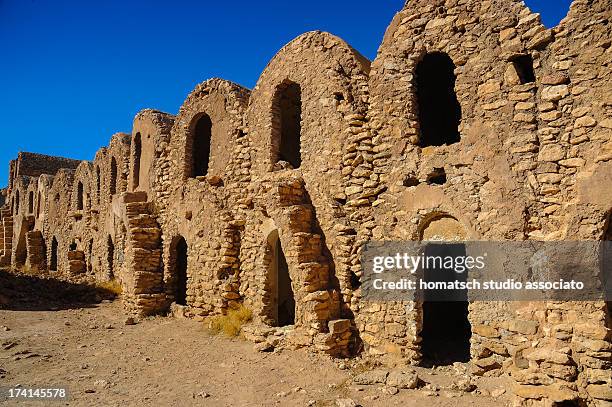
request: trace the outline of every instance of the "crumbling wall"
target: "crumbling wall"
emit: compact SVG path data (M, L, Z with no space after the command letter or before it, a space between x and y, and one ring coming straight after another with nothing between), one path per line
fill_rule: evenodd
M26 176L33 177L37 177L43 174L54 175L61 169L76 169L80 162L81 161L67 158L51 156L41 154L26 152L20 152L15 163L14 172L12 172L12 177Z
M56 272L64 274L69 274L70 269L68 255L69 250L72 243L70 230L73 222L68 220L71 213L72 195L74 176L74 170L63 169L58 171L54 177L46 199L46 207L45 211L46 215L45 228L43 232L45 239L47 250L48 267L50 271ZM55 259L56 265L55 270L51 265L51 259ZM57 246L53 243L57 241Z
M159 166L168 169L157 190L156 206L165 203L159 219L163 232L163 276L165 291L170 302L177 296L177 242L182 238L187 244L186 291L185 312L189 315L201 316L224 312L227 307L227 291L237 292L234 282L238 269L238 260L235 254L229 255L233 247L225 247L225 230L236 217L232 212L245 192L249 179L249 158L247 154L243 119L249 93L246 89L230 82L218 79L212 79L197 86L184 103L175 119L166 153L161 155ZM196 134L196 123L206 115L212 125L210 134ZM198 156L194 141L197 136L205 136L198 142L209 142L208 157ZM199 163L204 160L208 160L207 174L194 176L194 162ZM220 272L228 267L235 271L228 273Z
M424 303L411 301L378 302L362 299L360 254L370 240L610 240L612 160L612 116L609 20L612 8L608 0L575 0L567 17L556 28L546 29L537 16L518 0L409 0L390 24L373 64L336 36L318 31L303 34L282 48L269 63L252 91L219 78L202 82L188 96L176 116L148 109L135 116L131 135L116 133L90 163L25 153L9 164L9 187L1 203L0 263L48 268L55 257L58 273L87 273L99 280L115 278L122 283L127 310L140 315L166 310L200 319L242 304L254 310L254 323L244 331L247 338L276 346L311 347L339 356L362 350L370 354L400 356L414 363L423 362ZM542 405L580 399L595 406L611 399L610 310L604 302L471 302L467 307L470 330L468 357L475 375L511 374L520 405ZM295 313L281 321L278 301L281 294ZM289 282L280 291L280 272Z

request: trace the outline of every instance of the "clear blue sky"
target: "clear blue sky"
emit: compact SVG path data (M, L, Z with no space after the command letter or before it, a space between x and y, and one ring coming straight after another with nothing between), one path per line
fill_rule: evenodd
M160 1L112 0L100 1L78 0L0 0L0 186L7 184L8 162L21 150L92 160L96 150L107 144L113 132L130 131L133 118L138 111L148 107L175 113L195 85L211 77L221 77L252 88L267 63L282 46L303 32L319 29L338 35L370 59L374 58L386 28L393 16L403 6L404 0L383 0L377 3L370 0L246 1ZM533 11L541 12L546 26L554 26L567 12L570 0L526 0Z

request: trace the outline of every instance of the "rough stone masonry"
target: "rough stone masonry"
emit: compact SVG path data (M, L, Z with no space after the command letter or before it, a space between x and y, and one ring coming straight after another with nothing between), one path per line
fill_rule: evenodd
M147 108L135 117L131 134L116 133L89 163L22 152L10 165L9 186L1 195L0 265L121 282L126 311L141 316L169 311L201 320L242 304L254 311L254 322L243 330L246 337L265 346L308 347L342 357L360 352L400 357L414 364L439 360L445 348L464 349L465 354L447 355L445 361L471 361L473 375L511 375L518 406L583 405L603 406L612 403L612 354L611 305L604 302L452 303L443 309L424 302L368 302L360 292L362 246L370 240L612 240L612 63L611 36L612 2L608 0L574 0L566 19L550 30L522 2L514 0L409 0L389 25L375 60L370 62L342 40L325 32L307 32L286 45L272 58L252 91L218 78L198 84L175 116Z

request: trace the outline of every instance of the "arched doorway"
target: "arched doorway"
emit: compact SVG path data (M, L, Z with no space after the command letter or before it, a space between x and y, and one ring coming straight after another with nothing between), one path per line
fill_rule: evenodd
M187 305L188 269L188 246L186 241L182 236L178 236L174 241L172 245L172 257L174 269L174 278L175 282L174 293L175 303L181 305Z
M49 270L53 272L57 271L58 269L58 242L55 236L53 236L51 244L51 249L49 266Z
M267 239L268 275L268 288L270 316L273 321L275 326L285 326L295 324L295 311L296 305L288 266L280 240L278 230L274 230L269 235Z
M446 53L435 52L426 55L416 67L416 83L420 132L420 147L448 145L460 141L460 136L458 128L461 120L461 108L455 92L455 85L456 77L454 72L455 66L450 57Z
M468 294L467 290L458 291L428 290L424 294L422 308L421 349L424 365L447 365L457 362L466 362L470 360L470 349L471 327L468 317L469 311ZM439 256L444 259L448 256L455 258L466 256L466 248L464 242L468 237L463 225L454 218L447 215L441 215L428 220L420 232L420 240L430 242L425 245L424 258ZM466 281L468 277L467 272L459 274L452 270L441 267L425 269L423 273L424 280L428 282L441 281Z

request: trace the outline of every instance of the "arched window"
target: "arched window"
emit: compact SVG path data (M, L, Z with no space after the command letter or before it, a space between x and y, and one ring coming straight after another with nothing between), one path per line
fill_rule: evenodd
M110 198L112 201L112 196L116 194L117 190L117 173L118 171L117 167L117 163L114 157L112 157L111 162L111 168L110 175L109 188Z
M211 148L212 130L213 125L211 119L207 114L203 113L197 119L191 128L188 139L188 143L186 151L187 153L188 176L194 178L198 176L204 176L208 174Z
M84 205L83 204L84 200L83 197L84 193L83 189L83 185L81 181L79 181L77 185L77 210L83 210Z
M133 183L133 190L136 190L138 188L140 181L140 166L142 151L142 142L140 133L136 133L134 140L134 148Z
M460 136L458 128L461 120L461 108L455 92L455 65L447 54L437 52L426 55L416 68L416 78L420 132L420 147L448 145L460 141Z
M33 191L30 191L28 195L28 212L29 214L33 214L34 212L34 195Z
M276 153L276 161L283 161L287 162L294 168L299 168L301 165L301 117L302 113L301 88L299 84L292 82L286 82L279 86L273 99L273 122L272 127L273 131L272 146Z

